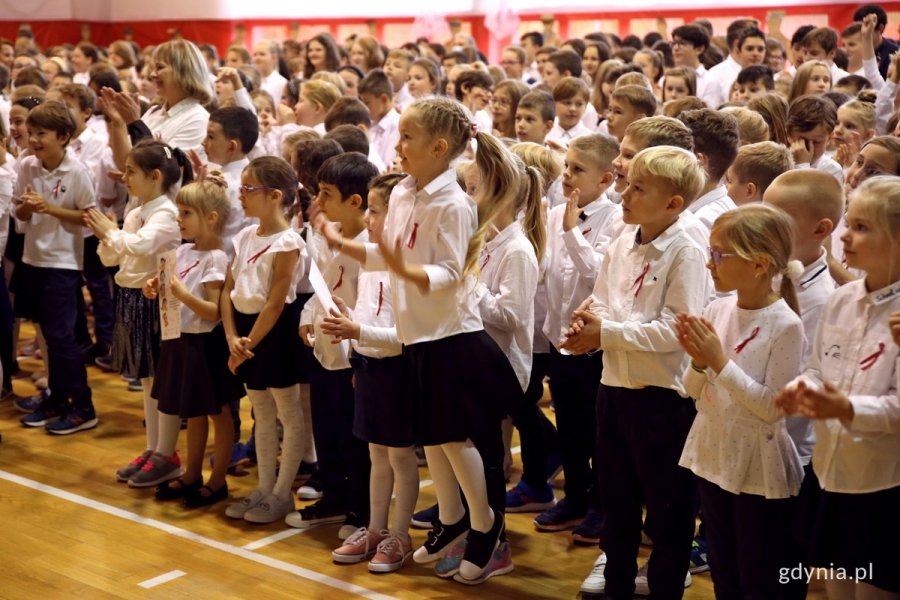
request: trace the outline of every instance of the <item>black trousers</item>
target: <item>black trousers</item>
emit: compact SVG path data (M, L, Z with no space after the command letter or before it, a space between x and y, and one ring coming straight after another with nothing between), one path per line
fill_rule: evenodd
M696 483L692 472L677 465L696 412L692 400L683 398L672 390L660 388L628 389L601 385L597 399L598 476L601 488L608 491L602 498L605 517L602 535L607 564L605 572L607 597L615 599L632 599L642 527L642 505L646 503L647 517L643 526L654 543L648 567L648 581L651 599L679 600L683 595L685 578L689 565L696 507Z
M600 503L596 496L596 475L594 467L597 447L596 400L602 369L602 353L591 355L563 355L551 347L549 363L550 388L555 407L558 436L562 456L565 479L564 489L567 503L577 510L597 509Z
M697 478L699 495L706 525L708 557L716 598L723 600L781 600L785 588L779 581L780 571L785 565L784 559L788 520L794 499L767 499L763 496L748 494L733 494L701 478Z
M313 427L319 470L317 478L323 486L323 499L356 515L364 524L369 521L369 479L371 466L367 444L352 434L354 411L354 393L351 368L331 371L324 369L317 361L312 368L310 389Z
M533 354L531 375L529 387L521 397L520 401L513 405L510 414L514 425L519 431L523 469L522 480L536 489L542 489L546 484L548 459L553 454L559 452L556 429L543 412L537 405L543 394L543 381L548 370L550 355L546 353Z

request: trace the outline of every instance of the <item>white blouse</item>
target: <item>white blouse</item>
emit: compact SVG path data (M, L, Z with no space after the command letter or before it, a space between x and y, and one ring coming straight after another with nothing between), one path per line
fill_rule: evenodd
M228 258L224 251L217 249L202 251L196 250L193 243L184 243L176 251L176 273L191 294L206 301L206 292L204 284L212 282L224 282L226 278L226 271L228 264ZM219 322L204 319L182 303L181 310L181 332L186 333L205 333L213 330Z
M757 311L738 308L736 295L716 299L704 310L704 317L710 320L726 351L729 361L718 375L710 368L703 374L688 366L685 372L685 386L690 396L696 399L697 414L687 439L679 464L733 494L748 493L772 499L796 496L803 478L803 469L795 447L786 430L785 421L773 403L774 396L799 372L805 338L801 320L783 299Z
M810 385L817 387L827 380L849 397L854 409L854 418L849 424L836 419L816 420L816 444L813 455L813 466L822 488L828 491L846 493L867 493L900 486L900 399L898 393L898 348L892 339L888 320L891 313L900 310L900 282L873 292L866 291L865 280L860 279L841 286L831 295L819 322L813 351L806 369L801 377Z
M505 354L513 367L523 392L528 388L532 363L534 305L539 269L533 247L524 234L520 223L515 221L485 244L479 259L480 281L475 291L485 330Z
M115 276L115 282L121 287L139 289L150 279L158 274L157 256L178 247L181 242L181 235L177 220L177 207L167 196L162 195L129 211L125 219L122 230L112 230L98 247L98 254L103 264L107 266L119 265L119 270Z
M235 254L231 264L231 272L234 283L231 298L235 309L245 314L258 314L266 304L272 283L275 257L278 253L299 250L300 256L284 300L285 304L291 304L296 298L297 286L304 273L305 262L303 258L305 251L305 243L301 236L292 228L266 236L257 235L258 226L253 225L241 230L233 239Z

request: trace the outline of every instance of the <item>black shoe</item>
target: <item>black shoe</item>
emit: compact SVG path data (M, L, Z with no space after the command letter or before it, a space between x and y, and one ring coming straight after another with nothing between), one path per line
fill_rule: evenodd
M456 543L464 538L468 532L470 527L469 519L467 515L454 524L444 525L438 519L432 530L428 533L426 542L415 552L413 558L416 563L425 564L436 561L444 556Z
M183 503L186 508L199 508L208 506L224 500L228 498L229 494L227 483L223 483L217 490L213 490L209 487L205 485L198 487L196 491L192 491L184 495ZM202 493L204 490L208 493L205 495Z
M437 503L414 514L411 520L412 527L420 529L432 529L438 521L439 512Z
M503 515L494 511L494 522L489 532L480 532L474 529L470 529L467 538L466 548L460 568L460 576L470 581L478 578L482 575L490 560L493 553L497 546L505 528Z
M185 497L189 494L198 490L202 484L202 477L191 483L185 483L181 477L174 479L165 481L156 487L155 496L156 500L164 501L180 499ZM173 487L172 484L176 482L180 483L180 487Z

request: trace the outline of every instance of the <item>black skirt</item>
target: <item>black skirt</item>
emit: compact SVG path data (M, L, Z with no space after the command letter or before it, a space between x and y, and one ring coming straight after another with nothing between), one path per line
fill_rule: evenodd
M851 494L818 490L813 536L810 545L811 551L810 564L816 567L843 569L848 578L855 577L879 588L896 593L900 590L900 486L871 493Z
M147 299L143 294L141 289L119 287L115 296L115 310L116 320L114 329L111 353L112 368L125 375L139 378L154 377L159 354L161 336L158 301Z
M300 382L297 360L304 347L298 332L302 304L297 300L285 306L279 318L271 330L253 349L254 357L240 365L237 370L237 376L248 389L263 390L270 388L287 388ZM243 337L248 336L259 314L245 314L235 310L234 315L235 326L238 334Z
M403 361L401 356L381 358L370 358L354 352L349 360L354 370L355 383L354 392L355 396L353 430L354 436L369 443L400 448L414 445L412 406L402 392Z
M222 406L238 400L245 395L243 384L226 368L229 353L223 330L220 326L210 332L193 334L183 333L179 338L162 341L156 375L151 395L159 401L159 409L162 413L187 418L220 414Z
M404 401L412 407L414 431L417 442L423 445L434 445L465 440L485 434L500 426L500 422L509 412L510 402L521 396L521 387L509 361L489 335L482 331L463 333L438 340L404 346L403 353L404 374L403 385Z

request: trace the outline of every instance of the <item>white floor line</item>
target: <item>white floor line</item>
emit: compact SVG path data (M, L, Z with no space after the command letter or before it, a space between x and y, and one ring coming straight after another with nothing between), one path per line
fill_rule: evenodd
M138 586L146 589L150 589L178 578L187 574L183 571L178 570L174 570L157 577L139 583Z
M419 482L419 488L422 489L429 486L433 484L433 480L428 480L426 479Z
M150 518L42 483L0 470L0 480L4 480L89 508L139 524L144 525L187 540L309 580L343 591L374 600L393 600L392 596L385 595L296 565L206 537L167 523Z
M252 551L294 536L304 532L306 530L291 528L266 537L256 541L250 542L241 547L243 549Z

